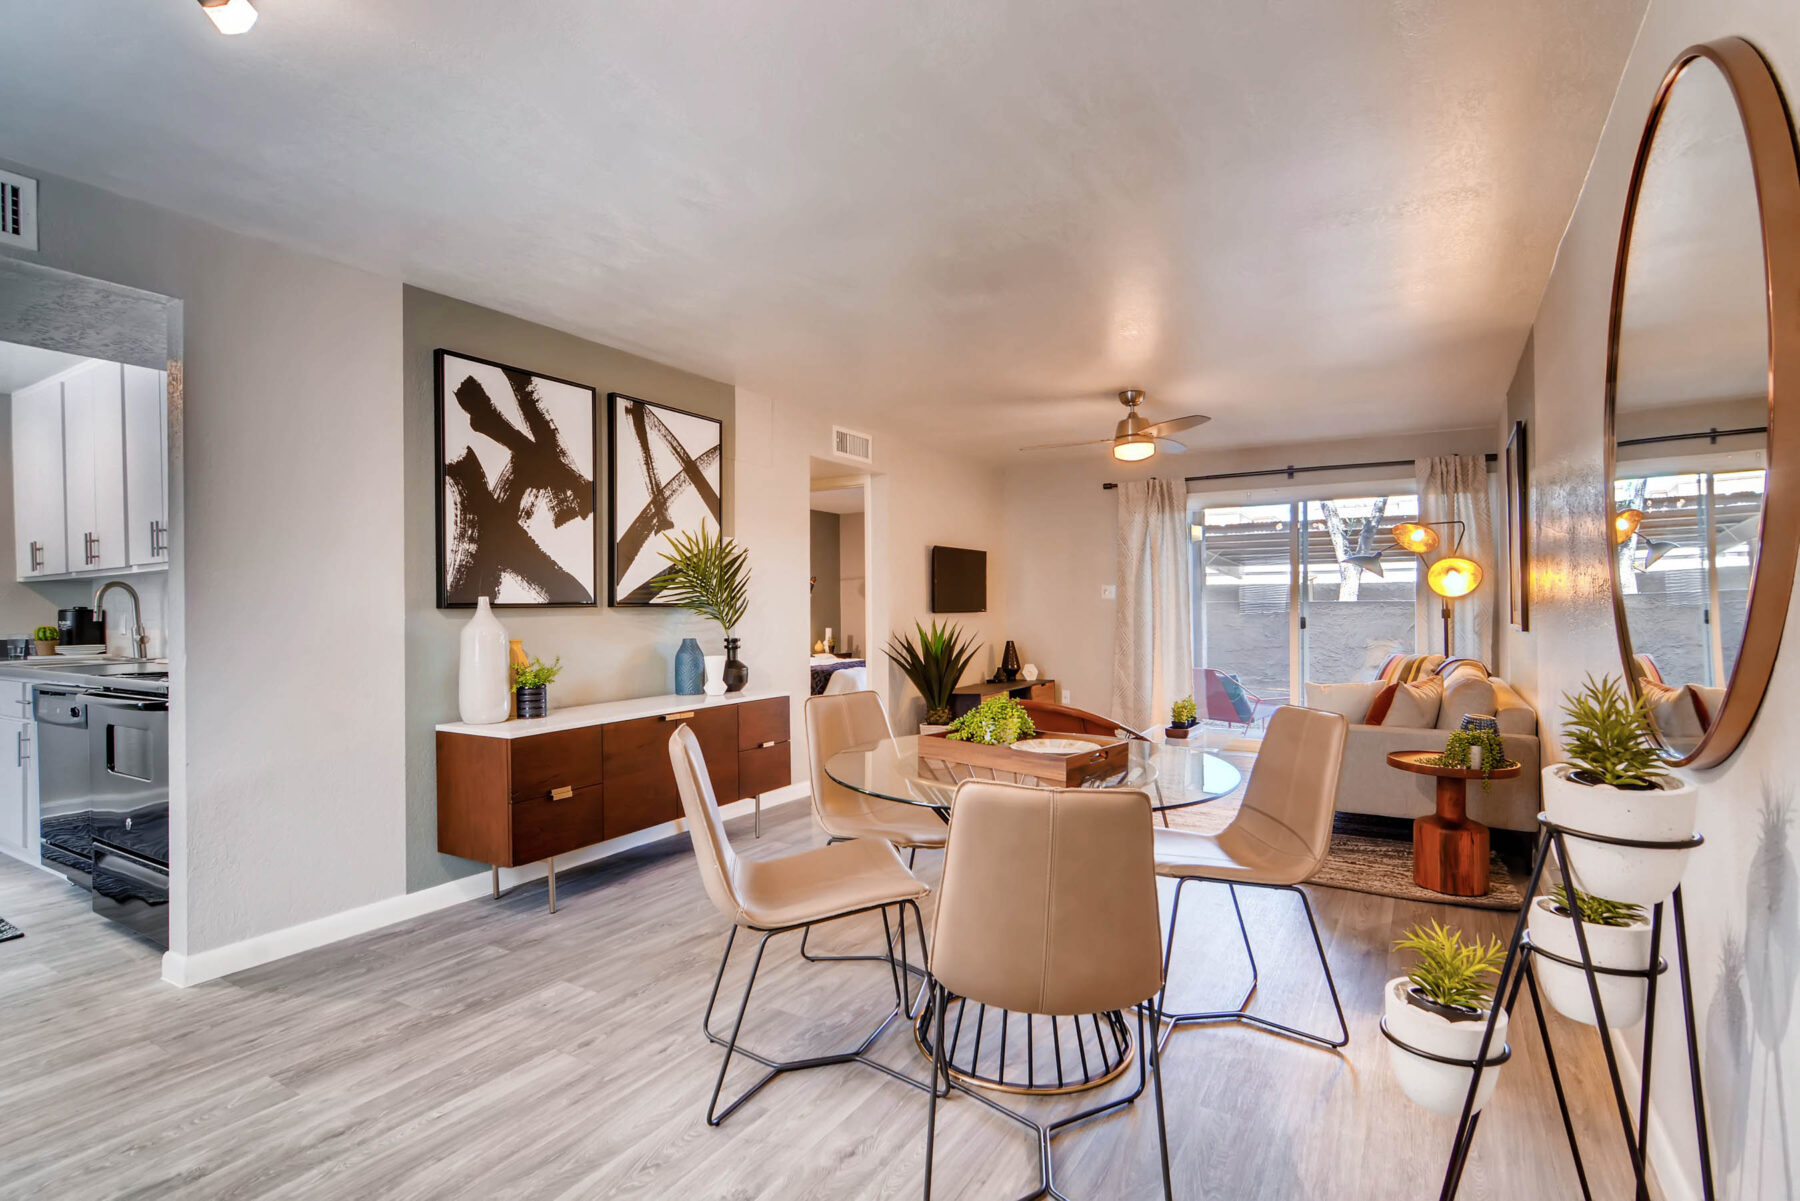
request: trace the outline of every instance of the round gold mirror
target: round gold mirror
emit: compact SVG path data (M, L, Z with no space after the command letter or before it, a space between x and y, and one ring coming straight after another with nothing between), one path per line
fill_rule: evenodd
M1800 180L1790 119L1768 66L1750 43L1731 37L1685 50L1666 75L1647 120L1628 195L1615 274L1608 359L1606 435L1615 620L1626 677L1648 706L1663 753L1672 763L1711 767L1732 754L1761 703L1780 643L1800 542L1800 297Z

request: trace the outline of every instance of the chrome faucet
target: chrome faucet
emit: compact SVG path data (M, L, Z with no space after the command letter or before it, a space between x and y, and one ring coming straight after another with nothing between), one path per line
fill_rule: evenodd
M138 659L147 659L148 638L142 621L141 604L139 596L131 585L121 580L111 580L101 585L95 596L93 607L97 613L104 614L104 601L107 594L114 588L122 589L130 598L134 608L133 637Z

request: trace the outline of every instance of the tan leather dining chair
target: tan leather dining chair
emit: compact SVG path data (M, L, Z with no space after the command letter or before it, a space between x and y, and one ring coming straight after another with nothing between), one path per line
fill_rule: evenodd
M879 694L870 691L810 697L805 704L805 720L811 771L811 788L814 812L822 828L832 839L879 838L909 852L922 848L943 849L947 839L947 825L932 809L864 795L833 781L825 771L826 761L842 750L871 744L894 737Z
M917 1087L907 1076L865 1057L868 1049L897 1016L909 1010L905 913L910 908L923 952L924 932L916 900L929 890L907 870L890 844L870 839L847 841L775 859L743 860L734 853L722 822L697 736L684 724L671 735L669 753L704 889L716 908L732 925L702 1021L708 1040L726 1049L707 1111L707 1124L716 1127L777 1076L786 1072L850 1062L862 1063ZM754 983L770 940L776 935L875 910L891 932L889 908L899 926L899 958L890 960L895 1006L854 1050L792 1061L778 1061L737 1045ZM738 930L747 929L762 935L729 1037L713 1032L711 1018ZM719 1097L734 1053L766 1067L766 1073L720 1112Z
M970 779L957 788L932 942L933 1085L927 1126L925 1196L930 1197L939 1088L961 1092L1034 1131L1039 1141L1040 1187L1035 1196L1056 1196L1050 1140L1066 1127L1133 1103L1142 1094L1147 1070L1153 1080L1165 1197L1172 1197L1154 1004L1162 983L1160 918L1154 872L1152 811L1148 795L1137 790L1047 789ZM945 1044L945 1014L952 997L1017 1013L1063 1016L1134 1010L1138 1013L1138 1082L1131 1094L1045 1125L1007 1108L951 1076ZM1149 1009L1150 1036L1145 1038L1145 1009Z
M1171 1031L1184 1024L1237 1020L1334 1049L1349 1041L1344 1014L1307 894L1297 886L1317 872L1329 852L1337 789L1349 723L1342 715L1284 705L1272 713L1238 814L1220 834L1210 835L1174 828L1155 831L1156 872L1178 880L1170 919L1163 970L1166 982L1177 933L1182 892L1189 883L1214 882L1227 884L1251 971L1250 987L1234 1010L1184 1013L1167 1011L1166 983L1162 1004ZM1300 897L1336 1013L1339 1034L1330 1038L1281 1024L1245 1010L1257 986L1256 962L1236 891L1245 886L1291 891Z

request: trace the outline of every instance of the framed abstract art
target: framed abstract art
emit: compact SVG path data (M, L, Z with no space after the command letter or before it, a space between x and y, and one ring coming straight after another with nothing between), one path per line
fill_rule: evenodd
M608 397L610 486L609 537L611 552L609 603L614 606L666 605L653 582L667 564L660 553L667 533L697 532L704 521L717 533L722 527L721 473L723 423L718 420L612 392Z
M591 606L598 603L595 464L597 391L591 387L440 349L435 352L438 493L438 607L472 607L482 595L504 606Z

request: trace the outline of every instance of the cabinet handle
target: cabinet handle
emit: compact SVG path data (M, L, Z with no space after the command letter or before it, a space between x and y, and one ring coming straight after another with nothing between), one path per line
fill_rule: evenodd
M34 572L43 570L43 549L41 543L35 540L30 542L30 569Z
M550 801L559 801L569 799L572 797L574 791L573 787L564 785L552 788L549 794Z
M691 719L697 716L697 711L686 711L682 712L661 715L660 720L667 722Z
M22 728L17 731L16 737L17 739L17 765L23 767L27 758L25 747L26 735L26 730Z
M92 533L84 534L85 541L84 557L86 565L91 565L98 561L99 555L98 548L100 539Z
M771 740L760 743L758 749L766 749L778 745L778 740Z
M150 524L150 537L151 543L150 552L153 557L164 555L167 551L167 544L166 540L167 528L161 520L153 520Z

